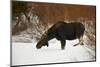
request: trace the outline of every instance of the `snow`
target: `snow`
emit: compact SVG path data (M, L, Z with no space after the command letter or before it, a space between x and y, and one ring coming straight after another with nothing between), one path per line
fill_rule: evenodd
M67 39L66 41L66 45L65 50L61 50L61 46L60 41L56 40L57 39L53 39L49 41L49 47L45 47L47 46L40 48L42 49L36 49L36 43L38 43L33 40L33 43L27 43L13 42L12 45L12 65L22 65L37 64L52 63L67 62L72 62L87 61L95 61L95 50L91 48L92 47L85 45L87 44L82 45L78 45L74 47L73 45L77 43L78 43L78 39L69 41Z

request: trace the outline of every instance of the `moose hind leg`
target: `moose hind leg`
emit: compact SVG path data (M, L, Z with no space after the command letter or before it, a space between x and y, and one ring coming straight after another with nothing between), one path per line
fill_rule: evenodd
M66 41L65 40L61 40L61 49L64 50L65 48Z
M76 46L80 44L81 45L83 45L83 37L82 35L79 39L79 43L78 43L73 46Z
M83 45L83 36L81 36L79 40L79 44L82 45Z

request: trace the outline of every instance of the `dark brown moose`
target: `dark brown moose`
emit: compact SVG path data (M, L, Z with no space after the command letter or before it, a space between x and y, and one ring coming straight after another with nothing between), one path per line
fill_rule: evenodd
M36 48L39 49L43 46L47 46L48 47L49 46L48 41L54 38L55 38L60 41L61 41L61 49L65 49L66 40L73 40L78 38L79 39L79 43L78 43L73 46L79 45L77 44L83 45L83 40L82 40L85 29L84 25L83 24L78 22L70 23L65 23L64 21L60 21L56 23L43 34L39 42L37 43Z

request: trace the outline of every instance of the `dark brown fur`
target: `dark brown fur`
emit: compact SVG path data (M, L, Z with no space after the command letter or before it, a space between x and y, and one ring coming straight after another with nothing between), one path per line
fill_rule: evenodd
M39 49L43 46L49 46L48 43L48 41L54 38L56 38L56 39L61 41L61 49L64 49L65 48L66 40L73 40L77 38L81 41L77 44L80 44L83 44L82 39L84 32L85 28L83 24L81 23L76 22L78 23L74 22L76 23L66 23L62 21L60 21L55 24L49 29L47 30L49 31L47 31L42 35L41 40L37 43L36 48ZM76 44L74 46L78 45Z

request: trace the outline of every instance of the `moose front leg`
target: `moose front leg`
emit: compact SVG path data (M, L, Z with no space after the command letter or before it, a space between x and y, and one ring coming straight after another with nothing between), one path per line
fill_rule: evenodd
M61 40L61 49L64 50L65 48L66 41L65 40Z

